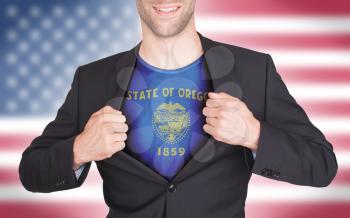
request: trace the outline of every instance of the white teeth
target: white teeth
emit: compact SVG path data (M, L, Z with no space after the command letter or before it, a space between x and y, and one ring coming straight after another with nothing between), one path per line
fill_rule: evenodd
M158 8L156 9L160 12L172 12L176 10L176 7L172 8Z

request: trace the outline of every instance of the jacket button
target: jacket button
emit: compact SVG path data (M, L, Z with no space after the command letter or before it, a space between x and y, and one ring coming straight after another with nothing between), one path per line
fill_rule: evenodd
M168 191L172 193L176 191L176 187L175 184L170 184L168 188Z

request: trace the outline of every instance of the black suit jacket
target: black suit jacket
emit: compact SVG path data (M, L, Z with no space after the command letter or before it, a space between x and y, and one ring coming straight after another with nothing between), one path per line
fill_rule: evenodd
M252 173L273 179L306 186L323 187L330 184L337 172L337 162L332 146L326 139L320 130L313 125L305 112L292 97L277 71L270 55L240 47L215 41L205 37L198 32L205 54L205 64L212 78L214 90L218 92L223 91L240 98L261 122L261 129L255 161L250 150L240 145L230 145L210 137L194 156L170 182L124 151L120 151L105 160L95 161L103 182L104 199L110 210L107 217L138 218L142 217L163 218L209 218L218 217L222 218L243 217L248 183ZM20 179L24 187L31 192L50 192L75 188L82 185L87 176L91 162L86 165L80 177L76 179L72 166L73 162L73 143L76 135L82 131L91 114L107 104L111 105L119 110L128 87L135 62L135 52L139 51L140 41L134 48L83 66L78 67L65 101L58 111L55 119L46 126L42 134L33 140L23 153L19 168Z

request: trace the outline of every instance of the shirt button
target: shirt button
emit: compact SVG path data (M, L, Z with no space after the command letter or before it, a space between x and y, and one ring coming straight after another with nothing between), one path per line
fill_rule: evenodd
M174 193L176 191L176 187L175 184L170 184L168 188L168 191L172 193Z

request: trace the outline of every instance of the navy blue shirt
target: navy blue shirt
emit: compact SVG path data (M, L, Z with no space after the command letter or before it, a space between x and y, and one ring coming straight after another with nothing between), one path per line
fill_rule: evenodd
M205 117L202 113L202 110L208 97L208 92L212 92L212 83L204 65L204 55L200 56L197 60L181 68L168 70L158 68L149 64L137 54L137 60L127 93L127 95L123 102L121 110L126 117L126 121L129 127L127 141L127 146L124 150L170 181L201 146L205 143L209 136L203 129L205 122Z

